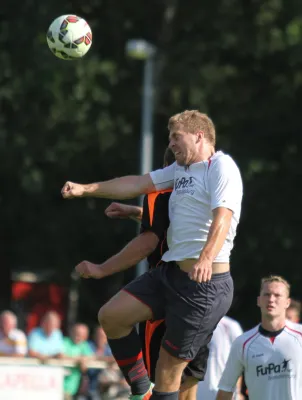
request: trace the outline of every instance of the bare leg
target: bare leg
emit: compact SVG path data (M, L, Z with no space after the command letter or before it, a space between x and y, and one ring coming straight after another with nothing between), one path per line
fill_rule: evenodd
M144 304L133 296L122 290L119 292L104 305L99 311L98 317L100 325L102 326L108 338L113 339L117 339L128 335L131 331L136 323L147 320L152 318L152 313L149 307Z
M181 379L182 373L188 362L178 358L177 358L169 354L165 349L161 348L158 361L156 367L155 387L154 389L159 392L176 392L180 389Z
M197 396L198 384L199 381L196 378L192 377L186 377L185 381L183 383L180 388L179 399L180 400L196 400Z

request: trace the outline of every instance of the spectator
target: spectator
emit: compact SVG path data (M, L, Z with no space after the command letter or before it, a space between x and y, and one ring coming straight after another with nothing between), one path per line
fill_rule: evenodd
M301 302L297 300L291 299L291 302L287 310L286 311L286 316L287 320L290 320L291 322L299 324L300 323L301 307Z
M90 343L91 348L97 359L98 360L107 362L111 363L116 361L115 360L113 356L109 345L107 339L107 337L102 327L101 328L100 326L95 329L94 334L94 341Z
M39 358L42 362L50 358L58 358L62 357L63 349L63 336L60 330L60 319L58 313L51 311L46 313L43 317L41 321L40 327L34 328L30 333L28 338L29 356Z
M71 332L71 336L69 339L68 337L64 338L64 359L70 359L76 362L77 365L74 367L68 368L69 374L65 377L64 382L64 387L65 399L72 399L76 395L78 391L80 386L82 373L85 373L87 369L86 365L86 361L90 358L91 359L93 355L91 348L87 341L89 335L89 331L87 325L83 324L75 324L72 328Z
M17 329L17 316L12 312L7 310L0 313L0 356L20 357L24 357L27 352L27 342L26 335L21 330Z

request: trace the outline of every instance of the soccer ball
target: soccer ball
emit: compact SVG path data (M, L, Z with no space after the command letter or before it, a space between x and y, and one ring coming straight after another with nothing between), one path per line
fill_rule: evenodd
M91 46L92 42L92 32L87 22L82 18L75 15L64 15L55 19L50 26L47 33L47 42L50 49L56 57L66 60L71 60L81 58L87 53Z

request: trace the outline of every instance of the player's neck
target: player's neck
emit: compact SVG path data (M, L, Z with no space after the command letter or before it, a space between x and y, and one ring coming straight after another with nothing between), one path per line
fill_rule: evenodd
M273 319L270 319L270 320L264 317L262 317L261 325L265 330L273 332L276 331L283 329L286 324L286 321L284 317L277 318Z
M215 153L215 148L211 146L203 149L198 153L195 160L194 159L194 163L204 161L208 161Z

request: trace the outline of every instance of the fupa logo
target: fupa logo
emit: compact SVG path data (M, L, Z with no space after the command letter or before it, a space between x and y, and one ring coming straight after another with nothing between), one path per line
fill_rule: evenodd
M257 366L256 369L257 376L263 375L270 375L273 373L275 374L287 372L291 372L291 368L290 368L289 364L291 360L287 360L283 359L285 360L281 363L280 364L270 363L266 366L260 365Z
M192 187L193 185L193 177L188 177L190 178L181 177L183 178L177 178L175 182L175 190L179 189L184 188Z

